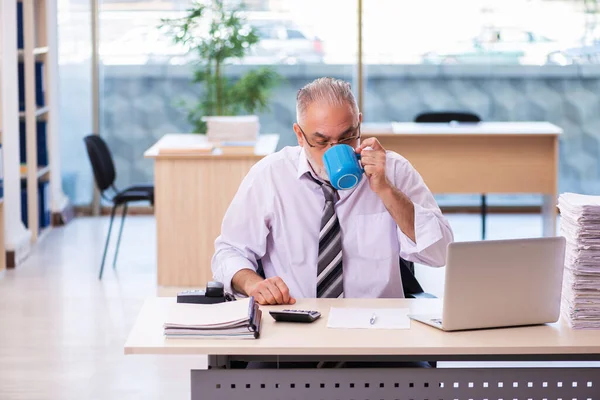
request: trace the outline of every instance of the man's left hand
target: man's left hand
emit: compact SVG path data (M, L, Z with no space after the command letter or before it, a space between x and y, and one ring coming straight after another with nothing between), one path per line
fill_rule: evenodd
M386 189L388 189L392 186L386 176L386 151L380 143L375 137L371 137L362 142L360 146L355 151L361 155L361 162L368 178L371 189L377 194L379 194ZM372 149L364 149L369 146Z

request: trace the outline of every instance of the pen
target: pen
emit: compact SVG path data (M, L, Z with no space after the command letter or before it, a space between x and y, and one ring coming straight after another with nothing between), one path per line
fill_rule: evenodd
M376 317L377 318L375 313L374 312L370 319L370 324L373 325L374 325L376 321Z

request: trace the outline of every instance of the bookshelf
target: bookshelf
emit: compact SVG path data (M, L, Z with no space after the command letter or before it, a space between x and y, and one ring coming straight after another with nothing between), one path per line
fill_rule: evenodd
M34 242L39 239L41 231L50 227L50 197L47 193L52 171L48 161L49 152L48 139L50 135L49 122L55 111L49 95L47 82L50 77L48 73L50 50L48 39L49 35L48 24L48 3L54 0L17 0L18 16L23 18L18 23L18 44L20 100L20 157L22 217L24 223L31 233Z
M63 192L61 182L58 131L58 62L57 39L57 0L0 0L0 80L3 84L0 88L0 127L3 152L4 180L4 197L0 207L4 218L3 241L5 248L0 254L6 254L6 267L17 267L28 255L39 240L45 236L53 225L65 224L72 214L72 208Z
M10 50L6 51L8 41L4 32L9 28L0 17L0 277L4 274L6 267L5 230L5 216L6 212L5 199L5 157L6 151L5 138L10 130L11 122L16 122L16 117L12 115L10 106L7 104L11 99L9 92L12 83L10 73L10 68L7 67L12 58L12 54ZM0 2L0 16L4 15L10 7L6 7L6 3ZM12 96L13 107L16 111L16 96Z

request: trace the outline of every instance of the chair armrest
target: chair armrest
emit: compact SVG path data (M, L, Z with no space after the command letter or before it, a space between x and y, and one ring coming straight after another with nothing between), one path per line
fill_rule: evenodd
M437 298L437 297L431 294L423 292L419 293L412 293L405 296L406 298L421 299L433 299Z

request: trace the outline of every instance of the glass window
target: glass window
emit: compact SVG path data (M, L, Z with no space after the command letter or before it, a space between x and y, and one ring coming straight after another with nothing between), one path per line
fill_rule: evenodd
M76 0L66 0L58 2L58 32L59 42L58 46L59 78L59 119L62 184L63 190L74 205L87 205L91 203L94 184L92 172L82 138L92 132L91 53L91 30L90 26L91 10L89 3Z
M143 152L166 133L194 132L194 125L188 118L188 110L198 104L206 93L203 85L192 82L197 66L195 53L188 53L185 46L174 44L169 29L159 28L162 18L183 18L192 2L184 0L157 0L150 2L143 0L100 0L100 55L102 64L101 121L101 132L113 153L117 169L117 187L153 181L153 161L143 157ZM295 120L295 100L297 90L310 81L320 76L333 76L355 82L357 38L357 3L343 0L245 0L245 11L240 13L256 31L260 40L242 59L227 59L225 70L232 84L245 74L263 66L270 67L282 78L270 93L268 110L258 112L262 133L280 133L279 147L297 144L292 125ZM206 23L198 28L198 37L206 37L208 31ZM241 1L225 1L228 10L238 7ZM342 22L332 24L332 15Z
M559 191L597 193L600 181L585 171L600 171L600 164L597 160L598 139L588 132L598 132L594 110L600 100L597 91L600 54L600 4L595 1L535 1L523 0L457 1L431 0L418 2L363 0L364 97L363 110L366 122L414 121L417 114L428 111L462 111L476 113L483 121L548 121L564 129L560 144ZM528 205L541 203L539 196L489 195L489 205ZM444 205L480 205L480 193L466 196L437 196ZM591 74L583 78L585 71Z
M285 35L284 31L274 24L270 24L264 23L265 24L260 24L254 25L257 29L259 37L262 39L266 39L277 40L285 39Z
M482 64L505 65L545 65L549 63L548 57L555 52L581 47L584 42L592 43L600 38L600 22L597 2L512 0L508 1L495 0L480 2L432 0L420 2L412 2L376 0L363 0L363 23L364 27L363 42L366 64L425 64L478 65Z
M290 39L306 39L306 36L301 32L298 30L291 29L287 29L287 38Z
M600 62L600 8L596 1L492 0L477 2L363 0L363 38L364 84L363 111L366 122L412 121L419 112L438 109L466 110L476 113L484 120L546 120L563 127L567 133L561 143L561 182L574 191L589 191L600 183L583 181L587 171L597 167L592 149L598 147L589 132L598 131L591 117L597 104L595 70ZM198 56L183 45L174 43L172 33L160 26L162 18L182 18L191 4L191 0L100 0L101 114L101 131L116 158L118 186L152 181L153 162L143 158L143 152L167 132L193 132L195 128L189 117L189 109L204 99L205 87L193 81ZM248 24L256 29L259 40L242 59L228 59L226 70L231 83L261 66L268 66L283 77L269 96L269 110L259 112L262 132L281 134L280 146L296 144L290 125L295 121L295 95L299 88L316 77L333 76L351 81L357 93L357 0L246 0L242 14ZM91 131L90 88L89 10L77 0L60 1L61 141L64 148L65 190L78 203L90 198L92 182L85 153L74 159L66 149L80 144L83 136ZM518 68L532 66L567 66L561 72L541 78ZM225 0L226 9L238 8L242 0ZM208 35L208 25L198 27L198 35ZM529 68L539 74L558 69ZM476 193L472 204L479 204Z
M534 42L532 33L524 30L510 29L499 29L495 30L492 30L492 43L527 43Z

